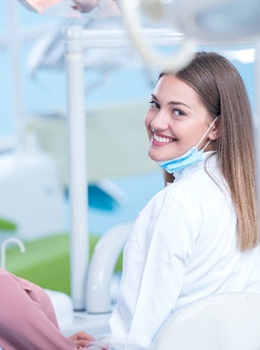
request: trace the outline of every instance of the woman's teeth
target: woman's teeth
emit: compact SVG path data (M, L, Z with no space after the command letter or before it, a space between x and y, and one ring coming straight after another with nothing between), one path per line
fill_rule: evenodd
M153 137L157 142L164 143L169 143L173 141L175 139L171 138L158 136L157 134L154 134Z

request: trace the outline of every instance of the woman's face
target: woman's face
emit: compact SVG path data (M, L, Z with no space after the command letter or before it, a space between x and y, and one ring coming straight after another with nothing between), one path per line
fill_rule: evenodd
M204 106L195 90L174 75L169 74L161 77L156 86L152 94L151 101L151 106L148 111L145 120L148 136L150 140L150 144L148 153L151 159L155 161L161 161L173 159L182 155L192 147L196 146L211 125L213 120ZM202 149L210 139L214 139L216 133L214 125L199 145L197 149Z

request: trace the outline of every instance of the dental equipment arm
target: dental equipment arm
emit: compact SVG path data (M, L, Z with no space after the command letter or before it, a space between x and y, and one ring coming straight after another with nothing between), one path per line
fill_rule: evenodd
M123 249L132 228L132 223L128 223L115 226L106 232L98 242L95 248L89 268L86 291L86 309L88 313L97 314L107 313L111 312L111 303L110 286L115 266L119 256Z

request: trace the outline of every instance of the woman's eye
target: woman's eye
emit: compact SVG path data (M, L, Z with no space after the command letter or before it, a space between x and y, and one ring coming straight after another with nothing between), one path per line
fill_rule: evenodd
M158 104L158 103L155 102L155 101L151 101L149 102L152 109L153 108L158 108L159 109L160 108Z
M182 117L180 116L184 116L187 114L185 113L179 109L173 109L172 112L177 116Z

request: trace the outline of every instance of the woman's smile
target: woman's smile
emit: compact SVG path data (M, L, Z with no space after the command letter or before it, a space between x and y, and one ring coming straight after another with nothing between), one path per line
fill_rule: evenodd
M177 141L177 139L175 138L170 137L163 135L159 135L161 134L154 133L152 140L153 143L156 147L156 145L161 146L165 144L168 144L172 142Z

